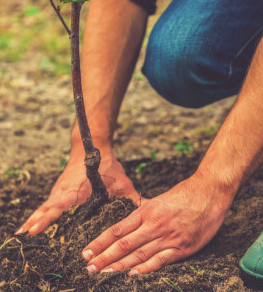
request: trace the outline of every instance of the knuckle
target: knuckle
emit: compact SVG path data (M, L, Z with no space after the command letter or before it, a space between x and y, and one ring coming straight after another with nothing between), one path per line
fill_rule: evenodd
M110 229L111 232L114 237L120 237L122 233L122 229L120 225L121 224L117 224L113 225Z
M65 191L68 189L68 182L64 181L61 181L59 185L60 190L64 192Z
M137 249L135 252L135 256L142 262L145 262L148 258L148 254L145 250L141 249Z
M124 261L119 261L117 262L116 262L113 269L116 270L122 270L120 271L125 270L126 266L123 262Z
M193 239L189 236L183 236L180 241L181 242L177 245L177 249L178 247L181 251L182 250L189 248L192 245L193 241Z
M123 239L118 242L118 243L120 250L121 250L125 252L129 252L131 249L131 245L130 241L126 240L127 239Z
M97 258L97 263L100 265L98 266L102 266L103 267L108 265L108 260L106 256L102 255Z
M166 264L167 266L167 258L163 255L157 255L157 263L160 268L165 266Z
M184 239L179 243L180 244L176 247L179 248L181 250L183 250L189 247L189 241Z
M97 239L97 240L92 243L87 247L92 250L102 251L104 250L104 246L101 241Z
M37 211L40 212L45 213L49 211L50 210L50 206L46 205L48 204L44 204L40 206Z
M154 218L152 222L152 224L155 226L153 227L159 228L163 226L163 216L158 216Z

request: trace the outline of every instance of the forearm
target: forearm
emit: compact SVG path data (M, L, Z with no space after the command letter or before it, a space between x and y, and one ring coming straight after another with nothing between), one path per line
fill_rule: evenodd
M92 136L96 147L103 151L104 148L110 148L111 142L115 127L118 114L123 97L130 79L137 59L141 44L145 31L147 20L147 13L140 7L126 0L91 0L86 25L83 45L82 58L82 83L85 107ZM73 142L80 141L79 130L77 125L73 128L72 137Z
M238 189L246 180L259 166L263 160L263 78L263 41L261 40L254 57L243 87L240 93L237 101L208 150L199 167L196 173L202 176L207 180L210 180L224 192L230 194L230 197L234 195Z

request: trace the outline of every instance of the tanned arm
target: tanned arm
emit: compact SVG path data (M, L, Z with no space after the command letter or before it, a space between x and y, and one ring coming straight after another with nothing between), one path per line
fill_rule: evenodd
M99 170L109 193L119 196L125 195L136 202L140 202L140 197L118 161L114 158L111 146L111 142L114 131L119 110L126 89L129 82L139 53L147 22L148 14L143 8L127 0L91 0L86 25L82 57L82 79L84 100L88 121L95 146L100 150L102 159ZM72 146L70 158L66 168L55 184L47 201L42 204L19 230L18 233L28 232L32 235L38 234L61 215L63 211L67 210L72 203L84 203L91 194L91 188L89 182L86 178L84 163L84 151L77 123L72 131Z
M251 175L259 166L263 160L263 39L258 47L245 82L243 87L235 104L229 115L226 119L219 132L206 154L202 162L199 167L198 172L203 175L212 178L214 184L220 185L225 189L233 188L237 190Z
M117 0L92 0L89 9L84 38L82 58L82 77L85 105L92 136L97 147L104 151L104 147L110 146L115 127L119 109L136 63L147 23L147 12L135 4L126 0L119 1ZM79 132L76 126L73 132L72 139L79 140Z
M107 271L123 270L131 267L130 275L150 272L159 269L167 264L183 259L195 253L210 241L216 233L221 225L238 189L257 168L263 161L263 40L261 40L248 73L246 80L236 103L221 128L195 173L188 179L180 183L167 192L153 199L146 202L128 217L107 230L85 248L83 252L83 257L90 260L87 267L89 273L102 270Z

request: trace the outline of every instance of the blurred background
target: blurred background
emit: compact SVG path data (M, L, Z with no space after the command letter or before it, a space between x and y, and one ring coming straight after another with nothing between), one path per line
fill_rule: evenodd
M65 166L69 157L70 149L70 132L75 116L71 85L69 39L53 10L48 0L13 0L5 1L1 0L0 19L0 174L9 175L19 174L21 170L40 172L48 172L52 170L62 170ZM178 155L189 155L193 152L209 144L212 138L216 133L222 120L228 112L234 99L229 99L199 110L184 109L167 103L152 90L140 70L143 62L146 47L151 30L161 13L171 0L160 0L158 4L158 9L156 15L150 17L149 24L140 57L122 107L114 140L114 147L117 157L122 160L130 160L151 157L155 159L163 159ZM84 4L81 18L81 36L82 38L89 4ZM69 25L70 5L65 5L61 11Z

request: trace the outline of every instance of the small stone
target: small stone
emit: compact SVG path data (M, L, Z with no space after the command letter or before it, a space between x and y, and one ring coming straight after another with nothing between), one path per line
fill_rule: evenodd
M0 122L3 121L5 121L9 116L10 115L6 112L1 112L0 115Z
M60 125L64 128L69 128L71 125L69 119L65 118L63 120L62 118L59 122Z
M20 202L20 198L16 198L16 199L10 201L10 203L14 205L18 205Z
M14 135L17 136L21 136L25 135L25 131L21 129L14 131Z

